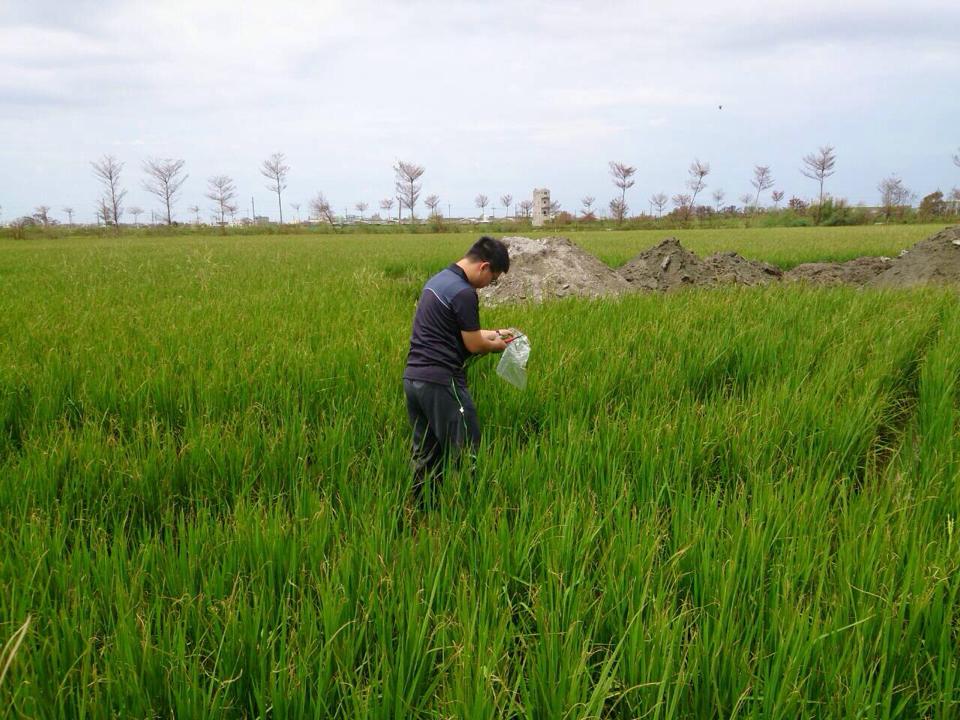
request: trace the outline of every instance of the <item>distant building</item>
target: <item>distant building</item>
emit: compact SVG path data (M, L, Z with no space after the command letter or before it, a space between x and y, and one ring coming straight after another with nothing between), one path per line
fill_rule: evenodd
M533 192L532 223L533 227L538 227L543 226L545 221L549 219L550 215L550 193L549 189L543 188L535 188Z

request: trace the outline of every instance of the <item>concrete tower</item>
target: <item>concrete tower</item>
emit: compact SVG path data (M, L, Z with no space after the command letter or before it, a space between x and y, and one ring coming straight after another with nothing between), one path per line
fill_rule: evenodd
M539 227L543 226L545 221L549 219L550 215L550 190L545 188L535 188L533 192L532 223L533 227Z

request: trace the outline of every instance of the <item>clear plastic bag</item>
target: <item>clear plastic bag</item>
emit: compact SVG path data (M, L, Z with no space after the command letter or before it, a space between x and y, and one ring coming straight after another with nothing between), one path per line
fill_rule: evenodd
M526 367L530 351L530 345L527 337L521 334L516 336L507 346L501 356L496 372L505 380L520 389L524 389L527 381Z

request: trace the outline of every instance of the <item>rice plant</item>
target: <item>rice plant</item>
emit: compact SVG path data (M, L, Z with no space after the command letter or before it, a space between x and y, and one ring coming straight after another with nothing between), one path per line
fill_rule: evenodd
M473 362L469 378L485 431L477 473L448 476L433 512L409 512L408 430L399 382L415 300L424 279L467 247L466 237L271 237L3 242L0 258L0 717L340 717L589 718L815 717L952 718L960 713L960 313L955 290L868 291L793 287L733 288L501 308L485 313L485 325L522 327L534 343L528 388L521 393L497 378L493 357ZM750 245L760 260L802 256L808 235ZM584 237L583 243L606 257L632 254L623 237ZM857 244L834 248L835 255L862 254Z

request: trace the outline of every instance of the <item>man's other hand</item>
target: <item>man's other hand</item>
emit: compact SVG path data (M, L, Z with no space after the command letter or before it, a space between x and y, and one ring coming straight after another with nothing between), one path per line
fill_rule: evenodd
M462 338L465 346L468 351L473 354L480 354L492 352L503 352L506 348L506 343L499 335L497 331L487 330L478 330L470 332L461 331Z

